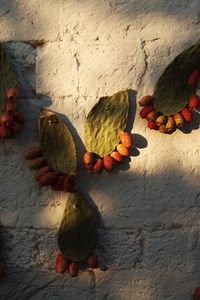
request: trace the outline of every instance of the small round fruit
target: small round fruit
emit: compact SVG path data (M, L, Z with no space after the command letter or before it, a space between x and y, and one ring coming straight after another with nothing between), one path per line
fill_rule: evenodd
M10 126L13 122L13 117L9 114L6 112L4 112L1 116L0 120L1 124L6 124L4 125Z
M115 161L120 162L124 159L123 158L121 154L117 151L113 151L110 155L113 159L114 158Z
M131 134L130 134L127 132L121 132L119 136L120 138L121 143L127 148L128 148L132 147L133 143L132 137Z
M11 88L9 89L8 89L6 93L6 97L7 101L12 101L12 102L17 100L19 97L19 92L18 88Z
M69 269L68 270L70 275L72 276L70 277L76 277L77 276L79 271L78 268L78 264L74 262L72 262L71 264L70 262Z
M95 255L93 255L89 257L87 263L88 261L88 266L91 268L97 268L98 267L98 263L99 263L97 255L93 254Z
M100 173L102 171L103 167L103 163L102 159L97 159L94 164L92 168L92 171L95 173Z
M111 171L113 169L114 161L114 160L111 156L107 155L109 156L105 156L103 159L103 163L104 167L107 171Z
M129 156L129 152L127 148L122 144L119 144L117 147L117 151L123 156Z
M94 162L94 158L92 154L93 153L87 152L83 155L83 160L85 167L89 170L91 170L93 166Z
M155 123L157 122L152 121L148 121L147 123L147 127L151 129L157 130L158 128L157 124Z
M56 259L55 270L57 273L64 273L66 271L66 267L67 261L64 255L60 254L61 255L57 255Z

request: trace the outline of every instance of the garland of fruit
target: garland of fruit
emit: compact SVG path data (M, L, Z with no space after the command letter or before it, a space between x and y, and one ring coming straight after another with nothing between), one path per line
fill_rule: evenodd
M87 170L94 173L101 173L104 168L108 172L112 171L115 163L121 163L124 157L128 157L130 148L133 146L133 142L131 134L125 130L127 124L129 107L129 91L125 90L117 93L110 97L102 97L92 109L88 115L85 124L84 140L87 152L83 156L83 162Z
M200 98L195 94L196 88L200 78L200 42L199 42L180 54L171 62L157 82L153 96L149 95L144 97L139 100L139 105L143 107L139 114L142 119L147 119L147 127L151 129L158 130L162 133L173 133L177 128L181 128L186 124L191 122L194 111L198 109L200 105Z
M19 97L19 91L17 87L17 82L14 69L9 57L5 52L1 44L0 45L0 79L1 77L0 89L0 138L10 138L14 136L21 131L23 125L25 121L25 119L21 112L17 111L17 104Z

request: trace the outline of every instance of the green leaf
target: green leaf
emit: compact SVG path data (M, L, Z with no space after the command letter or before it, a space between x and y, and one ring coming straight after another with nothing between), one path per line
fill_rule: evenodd
M154 104L156 111L160 112L167 116L169 116L182 110L188 103L190 96L195 93L195 88L188 86L188 79L192 71L196 69L200 70L200 42L197 43L177 56L169 65L159 79L156 85L154 93Z
M72 136L70 132L63 121L53 112L46 109L42 109L39 115L38 124L39 122L39 131L41 142L42 151L45 158L49 167L53 169L54 171L58 171L63 174L69 174L75 172L77 166L77 162L75 144Z
M101 157L103 157L111 153L119 143L119 133L124 130L127 124L129 105L129 91L128 90L124 91L121 91L117 93L110 97L104 97L100 98L98 102L92 109L88 115L85 125L84 140L87 151L95 153Z
M17 84L16 75L14 70L13 65L10 58L9 57L6 53L2 45L0 43L0 99L1 105L2 107L5 102L6 98L6 91L10 88L15 87Z
M63 254L70 260L77 262L86 260L89 256L93 254L96 247L97 237L97 230L96 221L94 213L90 207L86 202L82 196L77 192L75 193L70 193L68 198L66 202L66 205L61 224L59 229L58 236L58 245L61 252Z

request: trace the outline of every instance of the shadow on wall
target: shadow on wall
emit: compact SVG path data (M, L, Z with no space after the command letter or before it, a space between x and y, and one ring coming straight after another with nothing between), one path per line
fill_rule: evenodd
M34 240L25 238L17 242L17 237L8 238L9 234L14 229L1 227L4 239L4 246L3 257L8 265L16 266L4 281L0 283L0 290L1 300L5 299L5 282L12 284L18 282L15 291L20 299L28 299L29 292L36 292L38 299L43 299L44 294L49 296L56 286L62 286L61 295L67 292L69 298L76 299L76 293L81 292L82 298L87 297L88 290L94 291L97 299L104 299L108 296L112 299L138 299L142 300L169 299L179 300L190 299L193 289L199 284L200 276L199 258L200 248L199 236L200 222L199 218L200 208L199 202L200 198L199 184L186 183L184 175L174 170L169 170L161 174L144 176L133 172L108 176L106 174L89 176L79 181L80 188L87 199L95 201L103 218L103 224L98 219L99 235L99 240L97 251L101 258L102 268L108 267L107 272L95 271L87 271L79 275L76 279L76 287L72 288L72 279L67 274L54 276L52 283L50 279L51 275L42 268L33 259L32 264L33 274L29 276L29 289L20 294L21 284L26 285L26 278L17 279L18 271L27 272L26 265L20 265L22 246L24 250L23 255L27 255L29 259L37 253L38 237L36 233ZM16 228L15 235L26 229ZM29 254L25 249L30 249L30 244L33 249ZM44 255L47 261L54 258ZM40 243L46 240L45 233ZM16 244L11 248L13 238ZM92 278L96 278L94 287ZM42 275L42 281L37 279ZM85 280L87 276L92 280ZM31 217L37 220L36 215ZM50 253L48 248L45 253ZM48 244L50 248L55 246ZM84 282L84 290L81 289ZM113 187L112 192L109 186ZM39 274L43 271L43 275Z

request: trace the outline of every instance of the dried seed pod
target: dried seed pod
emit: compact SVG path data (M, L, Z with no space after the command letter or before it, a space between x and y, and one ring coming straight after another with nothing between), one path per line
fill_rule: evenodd
M127 133L129 132L124 132L124 131L119 134L119 135L121 143L127 148L128 148L132 147L133 143L133 140L131 134Z
M32 160L30 160L29 159L28 164L31 169L39 169L46 165L45 159L42 157L38 157Z
M38 181L40 178L41 177L45 174L51 171L48 166L43 166L45 167L40 168L35 175L35 179Z
M40 180L38 180L40 185L42 186L46 186L51 185L56 182L57 178L59 175L59 173L57 172L51 171L47 173L46 173L42 176L38 179Z
M35 158L43 156L42 155L42 148L40 147L32 147L24 151L24 159L29 160L35 159Z
M139 105L142 107L148 106L153 104L153 97L150 95L149 95L142 97L139 101Z
M148 114L152 111L154 111L154 107L152 106L147 106L145 107L141 110L139 114L141 115L139 116L143 119L146 119Z

